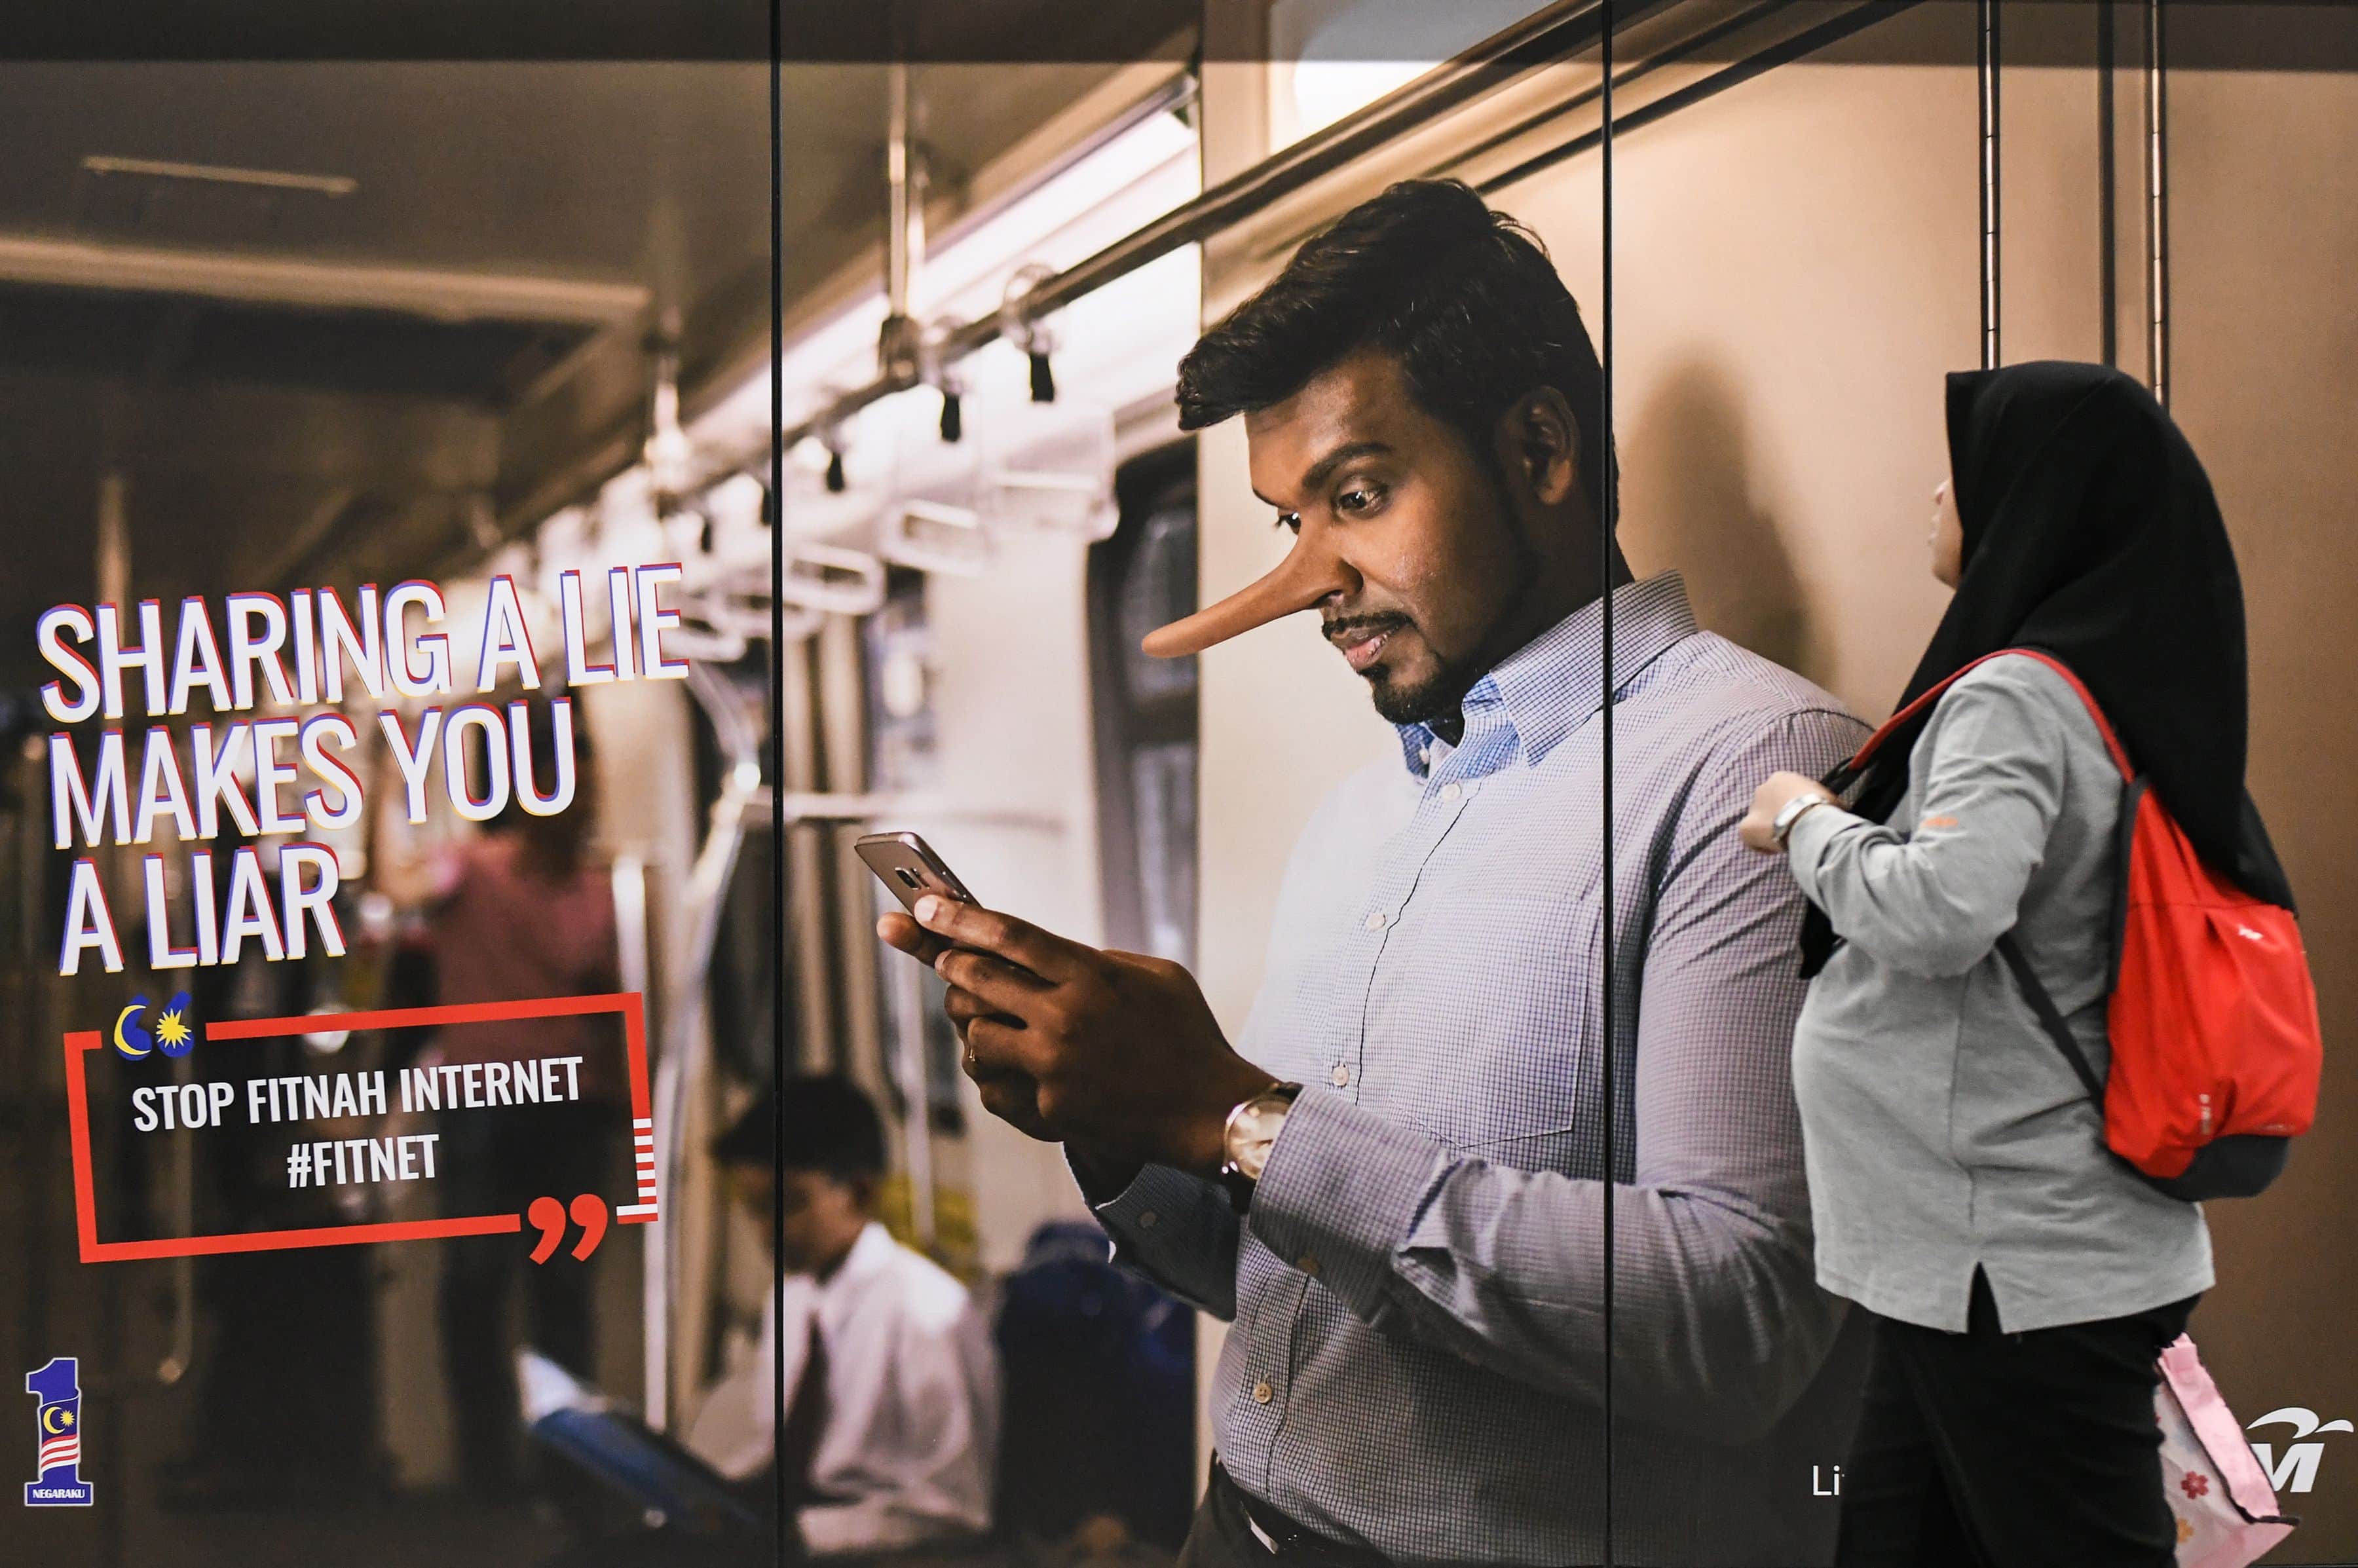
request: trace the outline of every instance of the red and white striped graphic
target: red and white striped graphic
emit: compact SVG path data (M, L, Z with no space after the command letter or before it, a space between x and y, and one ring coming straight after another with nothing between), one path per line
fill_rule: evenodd
M53 1468L75 1465L79 1460L79 1432L47 1438L39 1444L38 1468L44 1473Z
M657 1161L653 1120L648 1118L638 1118L633 1121L633 1148L639 1202L633 1205L619 1206L615 1212L618 1218L656 1217L657 1212Z

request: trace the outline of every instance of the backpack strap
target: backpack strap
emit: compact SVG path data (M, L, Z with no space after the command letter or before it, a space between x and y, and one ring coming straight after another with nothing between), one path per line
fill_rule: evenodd
M2023 647L2006 651L2022 654L2040 662L2062 678L2077 694L2096 726L2110 755L2125 781L2134 781L2138 775L2124 747L2094 697L2072 670L2051 654L2035 648Z
M1978 665L1998 655L1993 653L1966 665L1921 693L1877 728L1851 757L1836 770L1836 775L1847 780L1855 778L1868 764L1890 736L1929 708L1953 683Z
M1846 784L1857 776L1889 735L1936 702L1953 683L1982 664L2008 654L2018 654L2038 660L2064 679L2081 698L2129 789L2125 795L2118 844L2123 878L2125 874L2137 799L2144 787L2125 750L2091 692L2064 663L2044 651L2026 646L2002 649L1972 661L1919 696L1878 728L1834 774ZM2011 932L2000 936L1995 947L2015 977L2042 1026L2066 1059L2090 1096L2101 1108L2104 1087L2050 996L2035 973ZM2117 899L2108 982L2116 978L2121 946L2119 928L2125 916L2126 902L2125 888Z
M2025 954L2010 932L1999 937L1995 947L2009 968L2046 1032L2061 1050L2093 1100L2102 1107L2104 1087L2047 989L2036 976Z
M1855 779L1890 736L1934 704L1955 681L1985 662L2012 653L2038 660L2064 679L2080 697L2100 732L2108 752L2125 780L2137 776L2125 751L2093 695L2067 665L2049 653L2030 647L2014 647L1995 651L1967 664L1920 695L1876 730L1836 773L1845 780Z

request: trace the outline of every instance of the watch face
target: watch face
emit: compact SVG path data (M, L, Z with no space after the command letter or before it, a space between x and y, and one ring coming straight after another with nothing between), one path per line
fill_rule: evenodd
M1268 1154L1291 1107L1291 1098L1261 1095L1239 1107L1229 1123L1227 1152L1229 1162L1243 1174L1257 1181L1266 1162Z

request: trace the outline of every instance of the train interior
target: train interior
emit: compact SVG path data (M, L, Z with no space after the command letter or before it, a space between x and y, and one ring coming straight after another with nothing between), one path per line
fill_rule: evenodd
M427 724L432 696L347 694L366 807L325 828L344 951L258 953L176 977L155 968L141 907L218 896L186 844L61 848L34 628L54 606L160 604L248 593L303 610L434 583L457 669L484 665L487 610L509 602L541 654L575 642L583 850L611 901L618 991L642 995L651 1137L600 1146L608 1191L654 1170L662 1198L579 1260L595 1386L676 1436L761 1330L771 1254L709 1150L779 1071L843 1073L882 1110L886 1227L965 1283L1001 1333L1000 1527L1044 1563L1170 1563L1205 1474L1202 1390L1223 1325L1117 1279L1062 1156L983 1112L933 975L875 941L890 896L851 849L870 831L921 832L981 900L1078 940L1181 961L1231 1029L1252 1005L1287 848L1330 785L1398 743L1322 641L1289 620L1182 661L1146 658L1140 636L1268 569L1286 543L1248 486L1241 429L1180 430L1173 370L1197 335L1338 212L1402 178L1462 178L1542 240L1611 364L1623 546L1639 574L1680 570L1703 624L1812 678L1870 719L1887 713L1942 601L1920 565L1921 498L1943 474L1941 373L1986 362L2103 360L2147 381L2203 453L2237 546L2249 607L2253 784L2296 881L2328 1028L2358 1013L2358 841L2341 785L2358 762L2349 704L2358 392L2358 14L2330 5L1965 3L1226 0L1089 8L1020 0L946 18L906 56L850 48L744 58L604 58L556 42L544 57L19 59L0 65L0 1364L79 1356L96 1509L28 1510L9 1560L78 1564L540 1563L600 1504L470 1486L443 1325L464 1238L139 1256L143 1239L428 1218L427 1184L298 1195L218 1128L134 1136L121 1117L66 1124L72 1033L179 990L210 1022L431 1005L438 875L480 824L443 806L406 811L400 728ZM2267 1202L2213 1209L2220 1275L2195 1328L2237 1411L2358 1416L2339 1217L2358 1195L2358 1133L2329 1113ZM2358 1557L2358 1439L2324 1436L2278 1487L2304 1524L2271 1563ZM365 1024L257 1041L287 1076L408 1065L418 1043ZM58 972L81 855L121 923L124 965ZM655 656L627 569L659 562L677 679L580 679ZM305 723L336 704L279 694L252 716ZM263 844L263 881L294 898L297 858ZM206 1084L208 1046L165 1067L177 1085ZM531 1283L482 1309L525 1318ZM428 1129L395 1108L372 1135Z

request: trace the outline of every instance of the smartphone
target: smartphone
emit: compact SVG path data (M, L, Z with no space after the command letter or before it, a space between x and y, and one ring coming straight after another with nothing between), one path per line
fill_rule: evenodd
M864 835L854 843L856 853L913 915L916 900L930 892L972 904L977 902L957 877L921 836L913 832L890 832Z

